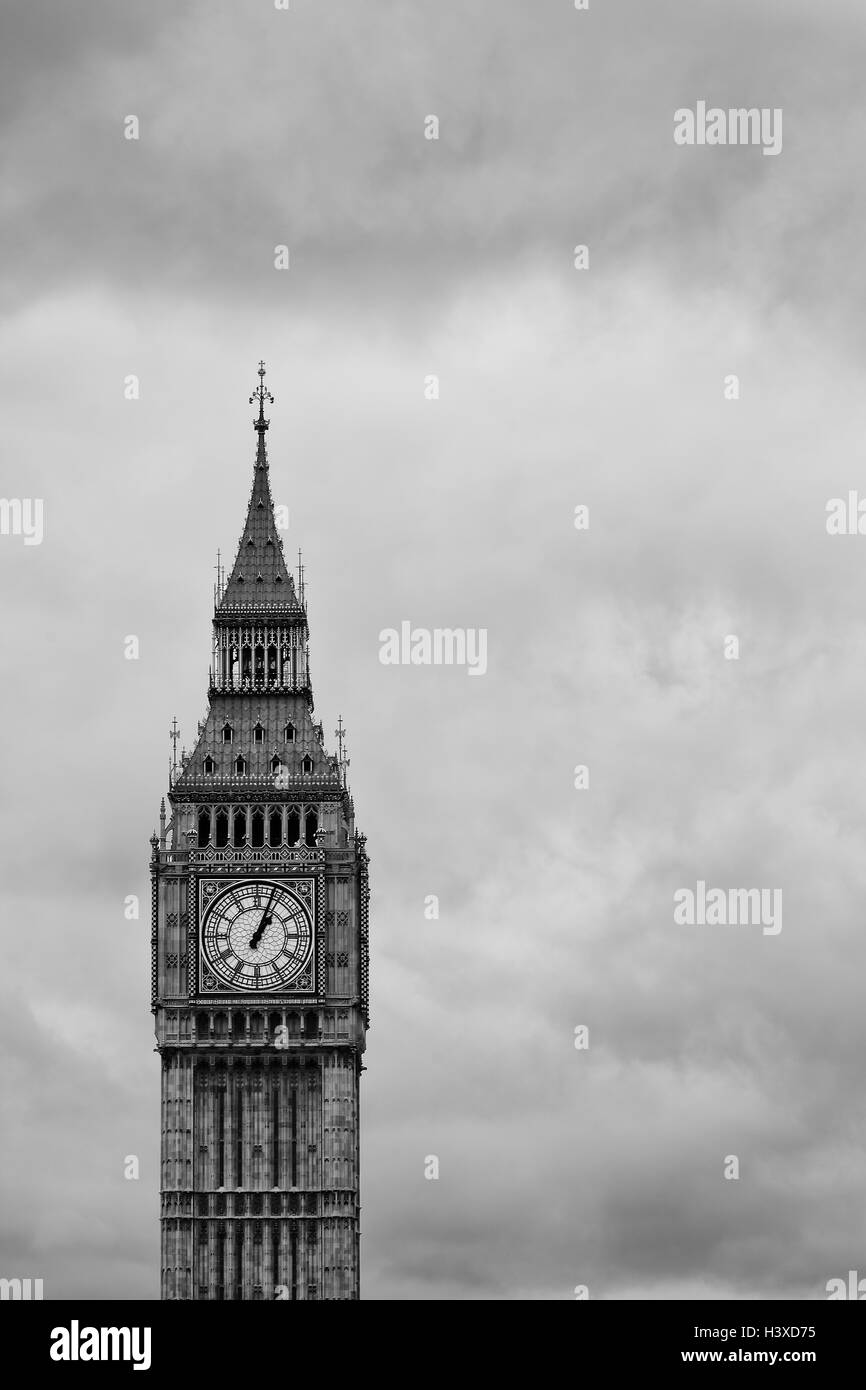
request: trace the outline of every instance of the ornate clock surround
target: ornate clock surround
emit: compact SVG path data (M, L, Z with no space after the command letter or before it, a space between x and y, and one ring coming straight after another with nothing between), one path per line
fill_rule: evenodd
M218 872L191 872L189 880L187 965L189 998L191 1004L204 1006L240 1004L262 1006L300 1006L320 1000L324 988L326 935L325 906L326 897L324 866L314 866L305 855L302 862L231 863L220 863ZM272 992L236 991L217 979L213 988L207 987L201 956L202 925L209 904L217 895L232 884L253 881L260 876L263 881L284 881L289 890L297 892L302 885L308 889L310 910L313 923L313 947L310 962L309 985L304 987L294 980L289 988Z

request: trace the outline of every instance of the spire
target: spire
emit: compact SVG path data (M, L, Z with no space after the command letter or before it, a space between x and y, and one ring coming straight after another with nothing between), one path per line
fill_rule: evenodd
M189 792L224 790L253 794L256 800L268 799L276 787L293 789L303 800L327 790L348 796L343 781L348 763L343 747L342 767L326 752L321 725L314 723L306 607L284 557L271 491L265 441L269 425L264 406L274 399L265 384L265 363L258 364L259 384L249 400L259 403L253 423L257 445L246 518L232 566L224 563L225 551L217 557L212 666L209 675L207 716L198 726L192 752L178 754L174 744L169 802L177 808ZM170 832L176 845L181 844L186 821Z
M225 616L244 612L273 612L275 616L300 610L293 579L286 565L280 535L277 529L271 492L265 438L270 422L264 415L265 401L273 403L274 398L264 384L265 364L261 360L258 368L259 384L249 398L251 404L258 402L258 415L254 422L257 444L253 481L245 525L239 541L237 554L229 576L218 587L216 614Z

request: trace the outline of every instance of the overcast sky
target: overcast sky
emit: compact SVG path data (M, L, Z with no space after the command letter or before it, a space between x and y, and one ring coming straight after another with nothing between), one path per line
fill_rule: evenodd
M362 1092L362 1296L369 1299L570 1299L579 1283L595 1298L824 1298L828 1279L866 1270L864 1143L866 537L828 537L826 501L866 487L866 194L864 188L866 17L861 0L596 1L582 14L568 0L352 1L209 0L205 3L7 0L1 22L0 416L3 496L45 499L44 543L1 536L3 726L0 1275L44 1277L46 1297L158 1297L158 1067L149 1008L149 843L166 781L172 715L190 744L205 708L216 547L231 560L244 518L256 442L248 400L260 356L269 363L271 485L291 514L286 553L306 552L315 707L328 737L344 715L357 813L373 863L371 1023ZM673 111L697 104L783 108L783 152L674 145ZM401 623L488 629L488 671L381 666L377 634ZM783 930L674 924L673 893L696 884L783 890ZM124 921L126 895L141 895L141 921ZM140 1181L123 1180L127 1154L141 1157ZM590 269L574 270L575 244L590 246ZM291 269L273 269L277 244L290 246ZM440 920L424 919L425 895L440 896ZM589 765L590 789L574 789L574 765ZM140 637L140 661L123 660L127 635ZM140 377L140 401L123 399L128 374ZM573 528L578 503L590 507L590 530ZM440 400L424 399L426 375L440 377ZM726 636L739 636L740 660L724 660ZM128 114L140 119L140 140L123 139Z

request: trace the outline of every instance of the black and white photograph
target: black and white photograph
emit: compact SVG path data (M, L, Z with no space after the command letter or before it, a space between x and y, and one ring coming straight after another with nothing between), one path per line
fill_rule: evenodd
M43 1313L26 1364L85 1373L88 1360L158 1373L174 1365L181 1303L569 1302L573 1334L639 1345L644 1325L667 1330L662 1369L692 1361L830 1364L854 1316L825 1305L866 1300L866 179L866 6L853 0L2 0L0 7L2 778L0 1161L0 1293L6 1325ZM236 1310L238 1342L281 1314Z

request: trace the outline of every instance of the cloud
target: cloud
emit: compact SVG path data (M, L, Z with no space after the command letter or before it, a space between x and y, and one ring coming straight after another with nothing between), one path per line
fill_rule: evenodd
M566 1299L584 1282L594 1297L815 1298L863 1257L857 1114L862 1112L862 778L860 539L826 536L825 502L861 485L862 287L856 250L861 25L855 9L787 5L784 15L733 5L718 19L682 6L477 5L472 18L430 7L298 6L287 15L234 6L91 7L73 25L35 5L18 10L4 110L12 171L3 195L15 254L4 262L0 389L6 495L45 497L46 542L28 549L2 538L8 619L3 651L7 984L1 1108L10 1151L0 1179L4 1260L45 1279L48 1296L155 1295L159 1078L148 1008L147 840L164 790L170 717L178 712L187 745L203 712L215 546L232 551L244 513L255 444L246 399L262 354L276 398L269 443L275 498L291 508L287 555L303 544L310 583L313 679L326 734L346 717L357 811L373 857L373 1021L363 1085L364 1297ZM700 97L785 107L785 152L774 162L743 151L676 151L672 110ZM377 634L403 621L489 628L490 672L381 667ZM675 926L672 893L696 882L783 888L783 933ZM292 244L289 276L271 270L273 244ZM121 1180L127 1152L143 1155L141 1183ZM142 141L122 141L122 116L140 113ZM577 240L592 245L590 272L571 268ZM443 121L439 145L421 138L428 111ZM145 917L126 923L122 901L135 893ZM122 399L127 373L141 377L141 400ZM441 400L423 399L426 373L440 375ZM741 400L723 399L727 373L741 376ZM573 789L575 764L590 766L590 791ZM128 633L140 636L141 660L122 659ZM740 661L723 659L726 634L740 636ZM576 504L590 506L590 530L574 531ZM423 1178L425 1155L440 1156L440 1180ZM741 1159L739 1182L722 1175L729 1153ZM428 893L442 902L438 922L422 915ZM580 1023L590 1027L589 1051L572 1046Z

